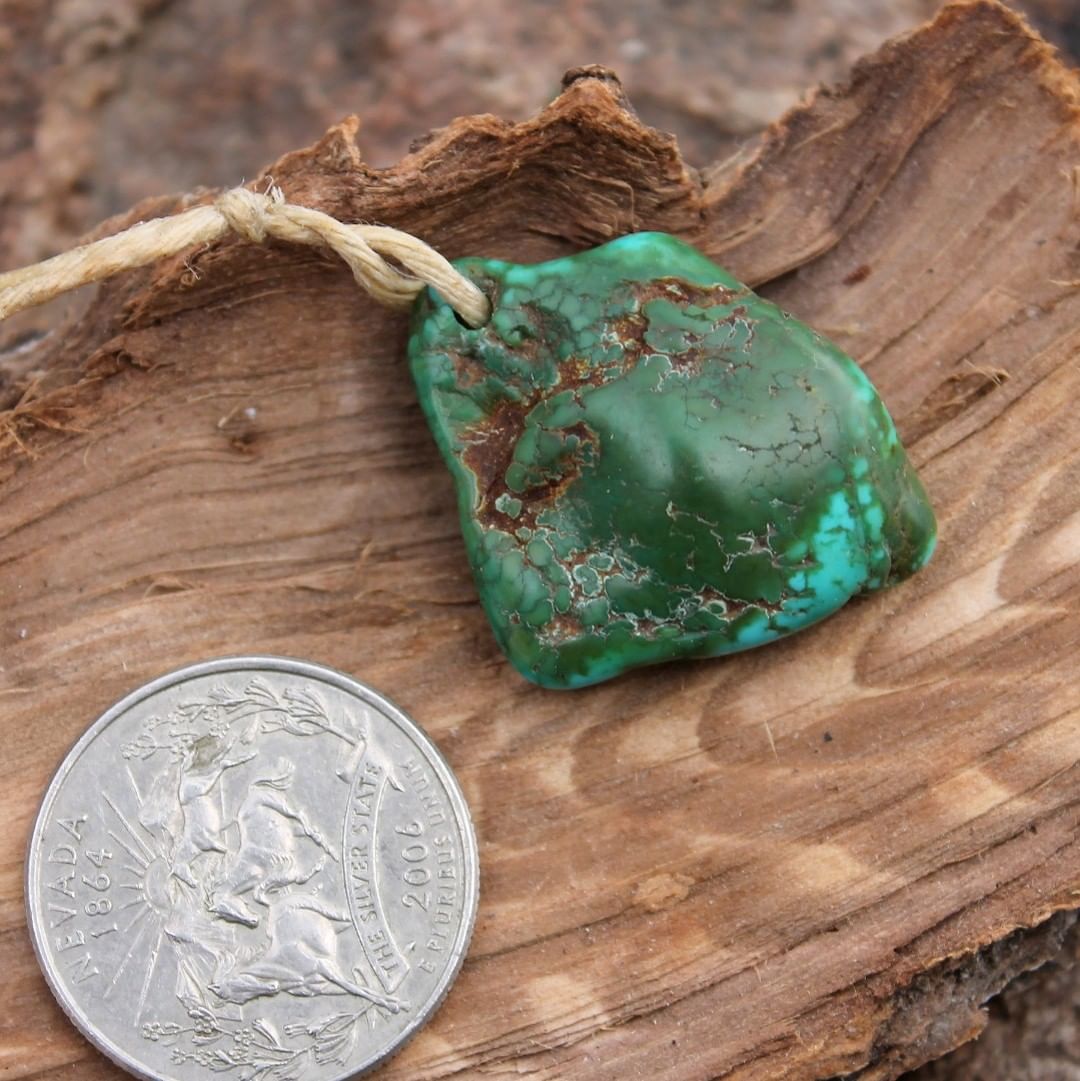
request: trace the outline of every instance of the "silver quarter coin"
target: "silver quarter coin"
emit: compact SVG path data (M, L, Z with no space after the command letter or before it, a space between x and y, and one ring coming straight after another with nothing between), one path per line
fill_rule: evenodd
M398 1049L435 1011L460 967L472 931L478 895L477 847L465 800L447 764L421 729L382 696L334 670L293 660L245 656L190 666L147 684L111 708L73 747L49 787L31 834L27 870L27 904L33 944L52 990L75 1024L101 1051L138 1076L166 1081L192 1081L214 1075L244 1081L337 1081L371 1068Z

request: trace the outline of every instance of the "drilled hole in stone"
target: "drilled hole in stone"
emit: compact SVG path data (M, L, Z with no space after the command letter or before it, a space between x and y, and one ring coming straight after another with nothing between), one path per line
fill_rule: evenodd
M489 315L487 320L477 326L471 325L456 309L452 308L454 317L458 324L469 330L478 330L483 328L490 320L491 313L494 311L495 303L491 289L481 287L482 291L488 301L489 307Z

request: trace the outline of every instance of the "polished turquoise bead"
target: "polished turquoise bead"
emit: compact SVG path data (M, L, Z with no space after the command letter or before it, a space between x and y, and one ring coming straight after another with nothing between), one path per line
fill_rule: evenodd
M493 300L493 318L479 330L464 326L447 304L429 291L417 302L409 345L410 364L425 414L455 481L465 542L481 599L501 647L522 674L548 688L579 687L610 678L632 667L675 658L709 657L761 645L819 621L856 595L896 583L927 563L935 541L934 514L879 395L859 367L833 344L751 291L690 246L669 235L639 232L574 256L530 266L475 258L455 264Z

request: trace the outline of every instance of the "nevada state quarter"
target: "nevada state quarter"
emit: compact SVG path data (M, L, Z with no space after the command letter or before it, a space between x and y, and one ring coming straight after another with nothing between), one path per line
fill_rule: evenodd
M339 1081L371 1068L401 1047L435 1011L460 967L473 927L478 893L477 847L465 800L449 768L432 743L411 720L376 692L331 669L292 660L248 656L190 666L145 685L108 710L74 746L51 783L33 828L27 864L27 908L34 947L53 992L78 1028L113 1060L140 1077L176 1081L219 1077L239 1081Z

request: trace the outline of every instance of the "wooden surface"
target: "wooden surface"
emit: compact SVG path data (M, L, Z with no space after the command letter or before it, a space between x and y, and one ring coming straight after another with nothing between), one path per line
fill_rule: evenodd
M179 664L227 652L286 652L336 665L385 690L432 732L458 772L478 820L484 894L470 959L441 1013L381 1077L532 1076L543 1078L891 1078L978 1031L982 995L1055 950L1080 898L1078 617L1080 502L1077 87L1043 47L995 3L950 7L933 25L859 65L849 86L818 95L771 130L757 158L695 174L669 139L639 126L610 78L581 77L542 115L515 128L486 116L458 122L387 172L364 167L347 124L268 170L291 198L345 217L405 226L452 255L477 253L528 261L578 249L634 228L664 228L687 238L853 352L881 389L943 520L940 551L926 572L788 642L728 660L652 669L588 691L557 695L525 685L499 657L477 604L458 537L451 488L430 441L401 361L405 322L373 307L338 266L311 253L227 243L105 287L82 316L17 359L39 377L0 421L0 727L5 741L0 894L0 1077L106 1078L118 1073L71 1031L45 990L26 939L21 902L22 847L49 772L89 720L136 683ZM178 206L158 199L112 226Z

